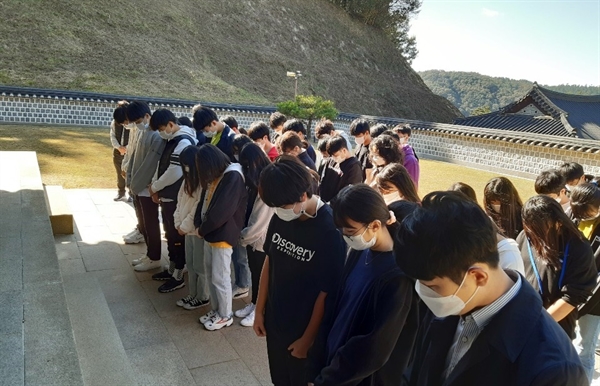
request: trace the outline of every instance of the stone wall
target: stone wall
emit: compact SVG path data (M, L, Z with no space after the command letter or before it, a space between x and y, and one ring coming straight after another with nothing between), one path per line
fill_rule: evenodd
M582 164L587 173L600 175L600 141L594 141L534 134L406 120L394 118L360 116L374 123L381 122L392 126L402 123L410 123L413 128L411 143L420 157L444 161L495 172L529 178L534 178L540 171L572 160ZM112 114L117 101L123 99L132 100L132 97L52 90L16 89L0 85L0 123L42 124L109 127L112 118ZM220 116L233 115L242 127L248 128L255 120L267 121L274 108L261 106L222 105L210 103L202 103L216 110ZM191 108L196 102L155 98L143 98L149 101L151 109L162 107L170 108L177 116L191 116ZM350 122L359 115L341 113L334 125L339 129L348 131Z

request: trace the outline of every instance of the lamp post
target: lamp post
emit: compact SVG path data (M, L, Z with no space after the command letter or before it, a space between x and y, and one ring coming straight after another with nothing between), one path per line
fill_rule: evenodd
M295 99L297 95L298 83L298 78L302 76L301 72L299 71L287 71L287 77L294 78L295 80Z

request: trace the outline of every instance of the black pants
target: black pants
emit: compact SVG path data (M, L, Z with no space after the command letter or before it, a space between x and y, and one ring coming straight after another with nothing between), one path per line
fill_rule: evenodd
M117 176L117 183L118 191L119 195L124 195L125 193L125 180L123 176L122 175L122 171L121 166L124 156L120 154L118 150L115 149L113 153L113 161Z
M168 252L170 261L174 263L176 269L183 269L185 265L185 236L180 235L174 225L174 214L177 204L176 200L171 202L161 202L161 209L163 225L165 232L165 236L167 240Z
M161 240L160 227L158 215L158 204L154 203L150 197L136 196L142 219L143 229L139 229L145 239L147 247L147 256L152 260L160 260L161 256Z
M307 360L293 357L287 348L294 340L277 335L276 328L270 328L267 317L264 324L267 331L267 348L271 379L275 386L306 386L308 382L306 369L307 365Z
M267 253L254 250L251 246L247 246L246 249L247 250L248 262L251 275L252 297L252 303L256 305L260 283L260 278L262 270Z
M132 196L134 209L136 215L137 221L137 228L139 232L143 235L144 235L145 231L145 229L143 221L143 217L141 211L141 209L138 198L129 190L129 194L131 198Z

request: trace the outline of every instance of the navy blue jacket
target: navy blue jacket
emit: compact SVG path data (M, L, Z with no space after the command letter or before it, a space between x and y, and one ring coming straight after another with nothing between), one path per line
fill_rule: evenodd
M236 133L226 124L223 130L219 142L215 146L218 148L230 158L230 161L234 163L237 162L233 154L233 140ZM206 143L210 143L210 139L208 139Z
M441 379L449 349L452 345L459 317L455 316L444 318L430 318L429 327L422 330L422 334L418 339L411 372L408 376L408 384L412 386L433 386L438 385L453 386L476 385L497 386L542 385L571 386L588 385L588 381L577 354L568 336L543 308L540 296L525 279L521 277L521 288L515 297L495 315L459 362L446 381Z

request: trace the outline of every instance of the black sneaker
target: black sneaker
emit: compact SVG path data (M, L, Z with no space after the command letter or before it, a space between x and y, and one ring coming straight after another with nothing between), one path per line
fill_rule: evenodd
M171 292L184 287L185 285L184 279L179 281L173 278L172 278L158 288L159 293L166 293Z
M209 299L204 300L200 300L195 298L189 302L183 305L183 308L187 310L192 310L209 304L210 303Z
M120 201L123 200L124 196L125 198L125 193L118 193L118 195L112 200L116 201Z
M153 275L152 274L152 279L154 280L163 281L172 279L172 274L167 271L169 270L165 270L161 272Z

